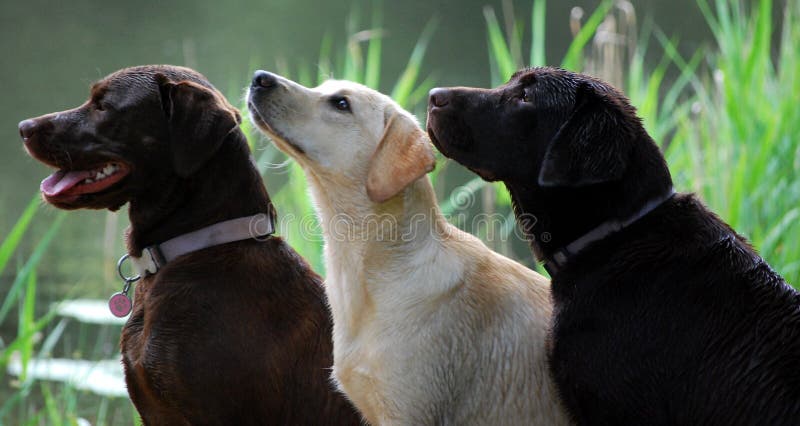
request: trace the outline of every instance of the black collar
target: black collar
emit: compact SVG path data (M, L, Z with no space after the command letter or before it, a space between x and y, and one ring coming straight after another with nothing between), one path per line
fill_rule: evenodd
M631 216L624 220L611 220L604 222L579 238L559 250L555 251L553 255L546 259L545 258L544 267L552 277L562 268L571 257L577 254L591 244L600 240L632 224L646 215L674 196L675 192L671 187L666 193L647 202L644 206Z

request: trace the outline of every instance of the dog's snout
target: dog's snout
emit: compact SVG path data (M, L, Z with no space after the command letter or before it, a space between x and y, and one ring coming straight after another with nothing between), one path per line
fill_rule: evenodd
M255 88L258 87L265 88L269 88L273 87L277 85L277 76L273 74L266 71L261 70L257 70L254 74L251 86Z
M36 133L37 125L36 121L32 119L28 119L21 121L18 125L19 130L21 138L26 141Z
M441 88L433 88L429 93L429 104L434 107L443 107L449 104L451 96L451 92L449 90Z

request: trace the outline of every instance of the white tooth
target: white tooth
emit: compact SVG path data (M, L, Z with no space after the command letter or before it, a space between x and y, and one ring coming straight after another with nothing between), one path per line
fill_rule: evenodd
M106 176L102 171L95 176L96 181L97 180L101 180L105 178Z
M93 183L94 181L94 180L90 178L86 178L84 182L88 184L89 183Z
M104 174L108 175L112 173L113 171L113 170L110 165L107 165L103 170Z

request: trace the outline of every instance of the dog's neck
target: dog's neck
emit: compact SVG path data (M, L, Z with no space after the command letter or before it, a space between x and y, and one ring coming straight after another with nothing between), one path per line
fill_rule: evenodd
M149 188L131 199L129 213L131 225L127 234L128 252L138 257L144 247L160 243L180 235L226 220L262 213L268 214L272 208L270 200L262 180L255 167L243 132L237 131L231 133L211 160L192 176L184 179L177 178L159 187Z
M668 171L665 166L661 173L652 173L641 179L595 185L578 188L547 188L515 181L505 182L510 193L518 223L526 236L537 259L543 261L551 259L555 252L563 249L599 226L610 221L622 221L635 215L654 200L662 199L672 188L672 182Z
M351 182L335 182L333 178L307 173L316 207L320 217L323 232L329 236L339 236L349 241L386 241L390 238L403 237L404 241L421 239L445 231L448 224L440 210L430 181L426 176L415 181L397 195L383 203L374 203L368 199L363 183Z
M374 305L385 299L373 297L372 290L391 291L391 284L399 281L389 274L374 274L376 264L389 271L402 271L419 267L408 262L429 262L434 260L427 256L413 256L421 251L438 252L435 247L443 241L439 237L452 233L451 227L439 210L431 183L426 176L411 184L399 194L384 203L376 204L368 199L363 182L359 185L354 182L350 185L332 185L329 179L307 172L312 195L320 218L325 240L326 286L334 322L334 341L349 341L359 334L360 330L373 319L368 316L375 311Z

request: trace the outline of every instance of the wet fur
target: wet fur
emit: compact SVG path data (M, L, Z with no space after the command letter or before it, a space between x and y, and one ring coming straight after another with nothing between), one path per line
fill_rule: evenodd
M585 248L554 273L552 287L555 304L550 363L561 396L570 414L581 425L645 424L654 425L694 424L715 425L794 425L800 418L800 296L738 235L691 194L679 194L627 228ZM515 211L537 257L545 262L558 250L607 220L628 218L651 199L667 192L673 183L663 157L622 92L592 77L552 68L523 69L497 89L450 88L432 92L428 123L430 137L441 151L487 179L503 181L512 195Z

